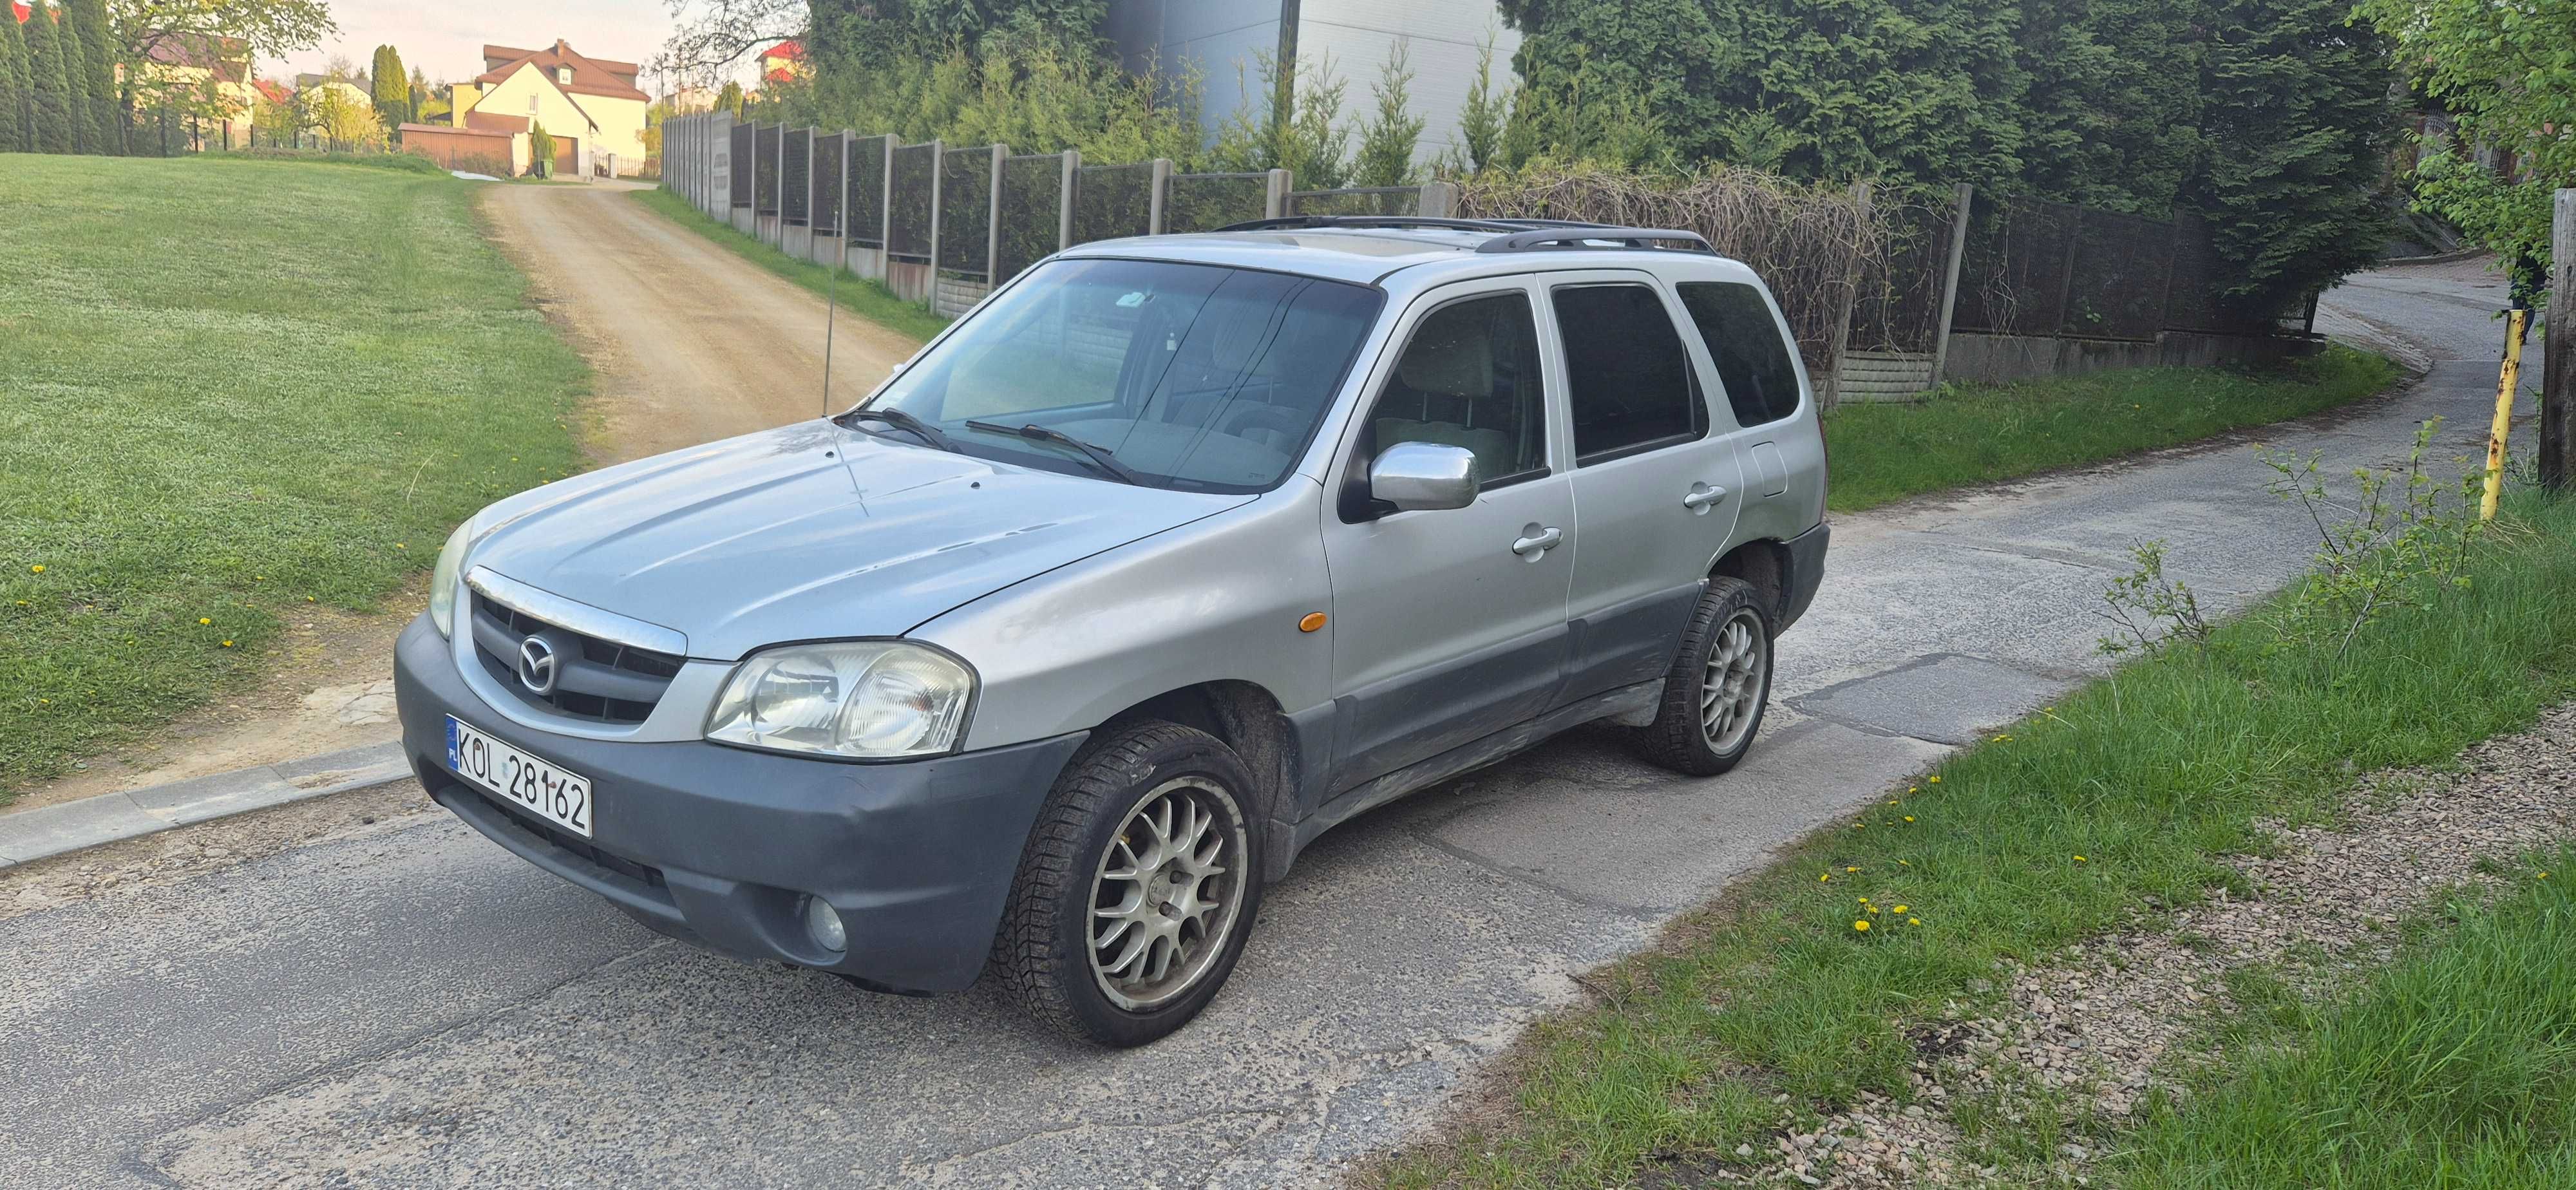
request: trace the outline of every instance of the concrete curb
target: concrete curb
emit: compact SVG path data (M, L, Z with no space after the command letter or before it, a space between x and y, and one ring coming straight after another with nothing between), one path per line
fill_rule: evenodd
M0 869L95 846L267 808L393 782L411 775L399 741L389 741L273 764L92 797L12 814L0 814Z
M2460 248L2451 252L2411 257L2387 257L2380 262L2380 266L2421 265L2448 263L2465 260L2488 254L2489 250L2482 246Z

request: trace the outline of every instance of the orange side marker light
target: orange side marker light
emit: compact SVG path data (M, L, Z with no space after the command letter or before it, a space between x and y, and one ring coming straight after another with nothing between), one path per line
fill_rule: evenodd
M1327 617L1323 612L1310 612L1300 619L1298 626L1300 631L1306 633L1311 633L1319 630L1326 625Z

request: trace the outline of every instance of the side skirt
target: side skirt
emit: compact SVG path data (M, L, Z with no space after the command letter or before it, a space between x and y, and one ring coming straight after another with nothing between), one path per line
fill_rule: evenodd
M1596 694L1356 786L1296 824L1292 852L1272 864L1272 880L1285 873L1297 853L1326 831L1354 817L1454 777L1503 761L1571 728L1595 721L1611 720L1634 726L1652 722L1661 699L1664 682L1661 678Z

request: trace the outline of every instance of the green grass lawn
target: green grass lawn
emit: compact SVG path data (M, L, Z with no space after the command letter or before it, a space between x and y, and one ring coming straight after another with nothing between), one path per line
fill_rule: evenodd
M2363 1190L2409 1190L2430 1186L2514 1188L2576 1186L2576 899L2563 876L2576 871L2576 850L2540 855L2523 886L2493 903L2450 906L2456 924L2441 926L2351 994L2321 1006L2292 1005L2290 1027L2197 1076L2183 1107L2151 1113L2117 1164L2113 1184L2138 1188L2339 1186Z
M1919 403L1849 403L1824 420L1832 461L1829 501L1833 511L1854 512L1941 489L2010 479L2203 439L2226 431L2318 413L2382 391L2398 376L2393 362L2339 346L2271 372L2167 368L2133 369L2030 381L2006 386L1968 386Z
M811 261L792 257L707 216L685 198L660 188L630 192L632 197L649 208L710 239L739 256L820 296L830 294L844 309L921 342L944 330L951 320L919 304L898 297L881 282L857 278L845 272L835 280L828 269Z
M473 186L433 172L269 160L146 160L10 154L0 172L0 255L0 800L82 755L115 746L255 675L284 615L311 602L362 610L432 563L449 528L482 504L579 467L568 421L586 369L525 300L525 279L481 238L468 202Z
M1670 945L1606 972L1604 1003L1543 1022L1511 1065L1513 1107L1486 1127L1402 1157L1385 1176L1392 1185L1581 1186L1625 1183L1672 1159L1688 1170L1731 1163L1739 1142L1767 1154L1773 1129L1876 1093L1903 1100L1916 1050L1905 1030L1939 1017L1946 1000L1974 1004L2000 958L2036 958L2073 941L2157 919L2150 905L2189 906L2214 885L2249 891L2216 857L2262 847L2256 820L2327 814L2359 774L2383 767L2445 763L2469 742L2527 726L2541 710L2576 691L2576 499L2551 503L2516 489L2507 510L2520 529L2488 541L2470 571L2475 583L2433 609L2397 612L2366 630L2338 666L2325 646L2280 636L2258 616L2223 624L2215 651L2173 650L2084 688L1809 839L1676 928ZM2408 1108L2466 1140L2514 1122L2461 1100ZM2567 1019L2528 1038L2564 1048ZM2330 1059L2356 1068L2372 1051L2352 1048Z

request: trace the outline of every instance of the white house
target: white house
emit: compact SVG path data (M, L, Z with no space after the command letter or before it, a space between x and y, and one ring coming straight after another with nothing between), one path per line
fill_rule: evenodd
M637 64L586 57L559 38L549 49L527 50L495 45L483 46L485 74L452 87L453 124L460 128L520 132L540 124L553 136L578 140L583 155L596 164L605 164L613 153L619 174L633 174L642 170L646 157L643 135L650 97L636 85L640 68Z

